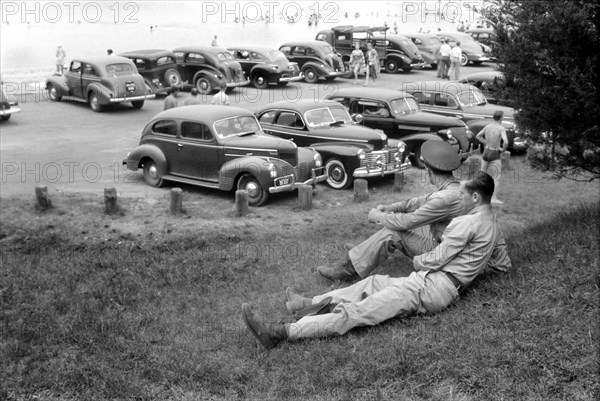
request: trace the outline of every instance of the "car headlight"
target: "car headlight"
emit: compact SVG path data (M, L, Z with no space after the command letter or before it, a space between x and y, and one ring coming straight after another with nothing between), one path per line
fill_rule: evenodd
M269 173L271 178L275 178L277 177L277 173L275 165L272 163L271 162L268 166Z
M402 141L401 140L398 144L398 149L399 153L404 154L404 153L406 150L406 144Z
M364 160L366 157L366 151L365 153L364 149L359 149L357 153L357 155L360 160Z
M321 155L319 153L315 153L313 157L315 166L317 167L321 167L323 164Z

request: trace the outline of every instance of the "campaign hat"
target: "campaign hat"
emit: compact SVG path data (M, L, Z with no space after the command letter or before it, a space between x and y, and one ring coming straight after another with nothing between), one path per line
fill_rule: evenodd
M461 162L460 156L454 148L445 141L430 140L422 144L421 151L421 157L426 166L432 170L438 172L446 173L454 171L460 166Z

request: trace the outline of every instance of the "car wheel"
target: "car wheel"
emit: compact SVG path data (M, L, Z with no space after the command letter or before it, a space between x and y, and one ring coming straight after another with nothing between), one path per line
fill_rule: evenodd
M181 77L177 70L171 68L165 71L164 77L166 82L169 86L177 86L181 84Z
M133 101L131 102L134 109L140 109L142 108L144 104L144 100L136 100L138 101Z
M159 173L157 164L151 159L146 159L143 165L143 172L144 180L150 185L154 187L159 187L163 185L163 180Z
M91 109L95 112L101 112L103 108L101 104L99 103L98 96L97 94L93 92L89 95L88 100Z
M0 116L0 120L3 121L8 121L10 119L11 115L12 114L8 114L6 115Z
M50 84L47 89L48 96L51 101L59 101L61 100L61 96L58 88L54 85Z
M393 60L387 60L385 63L385 69L387 73L391 73L392 74L397 73L398 69L398 65L396 61L392 59Z
M460 62L461 66L465 66L467 65L469 61L467 55L464 54L464 52L461 56L461 58Z
M473 65L478 66L482 65L482 61L473 61Z
M409 67L402 68L403 72L408 73L412 70L412 67L408 66Z
M317 82L319 77L318 76L317 71L312 67L308 67L303 71L304 75L304 80L308 83L315 83Z
M249 174L246 174L239 179L237 188L240 190L244 190L247 192L249 205L254 206L261 206L267 201L269 194L261 185L259 181L253 176Z
M212 85L211 85L209 80L204 77L200 77L196 82L196 87L201 94L211 94L213 91Z
M262 74L258 73L254 75L253 80L253 84L256 88L260 89L264 89L268 87L268 81Z
M349 187L352 181L345 168L342 162L338 159L332 158L327 161L325 168L326 173L327 177L326 182L327 180L328 185L335 189L343 189Z
M289 82L280 82L278 84L277 82L277 86L280 88L283 88L287 86Z
M421 149L422 143L419 143L414 150L414 158L413 163L414 167L416 167L420 169L424 169L427 167L421 159Z

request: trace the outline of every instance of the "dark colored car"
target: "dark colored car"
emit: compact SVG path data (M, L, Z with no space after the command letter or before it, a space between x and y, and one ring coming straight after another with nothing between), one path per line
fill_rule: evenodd
M397 89L412 94L419 104L422 110L446 116L457 117L464 121L474 134L478 133L483 127L493 121L493 115L496 110L500 110L504 112L503 124L507 130L507 134L509 141L508 148L515 150L522 150L527 147L525 139L519 132L514 122L514 109L510 107L488 103L481 91L472 85L451 82L429 81L423 81L403 84Z
M18 102L16 97L10 94L6 95L3 90L0 83L0 120L5 121L9 120L12 114L22 111L20 107L18 107Z
M475 65L480 65L484 62L492 60L491 47L475 41L470 35L460 32L441 32L436 34L441 39L448 39L451 47L455 47L457 42L461 42L460 47L462 52L461 65L464 66L470 62Z
M497 34L494 28L471 28L467 30L466 29L465 33L469 34L474 40L478 42L486 45L493 49L497 39Z
M479 89L484 95L489 103L496 104L512 107L510 100L499 98L499 90L506 85L503 73L499 71L488 71L484 72L480 72L467 75L457 82L472 85Z
M421 145L428 140L442 139L450 144L466 159L470 153L474 140L474 136L465 123L458 118L441 116L422 111L413 96L406 93L388 89L353 87L340 89L325 98L337 101L347 107L356 120L368 127L382 130L390 138L401 139L407 145L406 152L411 155L413 164L420 168L425 168L420 159Z
M433 34L421 33L403 33L403 35L411 40L415 45L420 52L425 62L431 65L434 69L437 68L437 65L439 50L442 44L440 38Z
M270 194L293 190L300 184L314 184L324 180L321 156L316 151L299 147L292 142L264 134L255 116L245 109L229 106L198 105L174 108L157 114L144 128L138 147L131 151L123 162L131 170L135 171L142 167L145 181L150 185L158 187L166 180L229 191L237 188L247 191L250 204L256 206L264 204Z
M395 73L400 69L407 72L414 68L423 68L426 64L417 48L405 37L398 35L388 35L387 31L390 27L375 27L346 25L334 27L328 30L324 30L319 32L316 37L317 40L326 42L333 46L335 50L341 54L344 62L347 64L354 49L355 43L359 43L361 50L367 51L367 42L373 44L373 48L377 51L381 65L387 73Z
M220 86L221 82L225 82L228 89L246 85L250 83L249 79L245 75L239 62L235 60L231 53L226 49L214 46L190 46L188 47L181 47L173 50L176 60L179 74L186 85L195 86L201 94L209 94L218 90Z
M260 46L237 46L228 48L236 60L240 63L245 74L252 82L255 87L259 89L266 89L270 83L280 86L285 86L289 82L303 80L298 64L290 62L282 52L278 50Z
M294 142L299 146L309 146L320 153L324 161L328 184L335 189L349 188L355 178L366 178L392 174L409 166L407 162L403 161L405 145L402 141L389 139L383 132L355 124L345 108L336 101L303 99L295 102L280 101L263 107L256 114L265 132Z
M48 78L45 86L50 100L58 102L62 99L79 101L89 103L91 109L96 112L102 111L105 105L130 102L135 109L141 109L146 99L154 98L155 94L149 93L143 78L138 72L133 62L128 58L116 56L105 56L100 58L80 59L75 59L71 61L68 71L63 75L54 75Z
M119 56L126 57L132 60L136 66L139 73L144 79L146 84L152 93L161 94L165 94L171 86L178 86L182 83L180 74L178 72L174 54L168 50L156 49L146 49L144 50L137 50L119 54Z
M321 77L328 81L333 81L336 77L343 76L347 73L341 57L329 44L321 41L303 41L301 42L288 42L280 46L279 50L287 57L289 61L297 63L301 71L304 76L304 80L309 83L316 83Z

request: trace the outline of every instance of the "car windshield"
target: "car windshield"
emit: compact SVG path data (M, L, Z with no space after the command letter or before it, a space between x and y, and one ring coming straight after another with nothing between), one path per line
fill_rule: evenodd
M320 47L325 55L332 54L334 53L334 51L332 47L328 45Z
M214 131L221 137L226 137L235 135L239 135L251 133L257 133L262 130L254 116L237 116L225 119L214 122Z
M346 110L342 107L322 107L324 108L315 109L307 111L304 115L308 126L313 127L319 126L328 125L335 122L342 121L345 123L351 122L352 120L350 116Z
M481 104L486 104L487 102L485 97L479 89L473 87L469 91L458 93L458 100L462 106L473 106Z
M286 56L280 51L278 50L272 50L267 53L267 54L270 59L285 59L287 60Z
M441 44L441 42L439 38L437 37L431 37L428 39L428 43L430 44L437 45Z
M393 113L398 116L415 113L420 109L418 104L414 98L409 97L407 98L395 99L390 102Z
M130 64L124 63L116 63L114 64L107 64L105 68L108 73L113 74L128 74L132 72L133 72L133 68Z
M231 53L225 52L221 52L220 54L219 52L217 56L220 61L231 60L235 59L234 58Z

